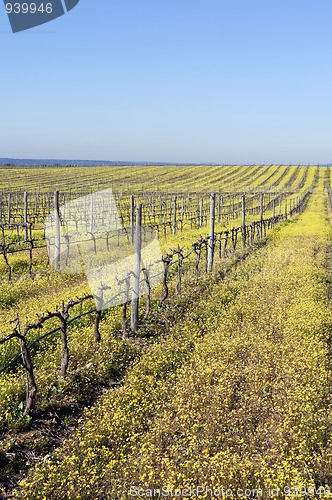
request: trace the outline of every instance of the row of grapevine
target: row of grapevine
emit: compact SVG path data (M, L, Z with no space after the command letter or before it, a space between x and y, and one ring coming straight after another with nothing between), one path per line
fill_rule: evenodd
M109 241L115 239L119 245L120 237L132 235L133 229L133 210L134 196L130 196L130 203L122 208L120 216L114 203L110 205L110 197L100 196L100 206L92 208L92 202L98 195L81 197L79 206L76 201L73 209L70 203L66 207L64 198L62 198L63 208L61 215L61 225L65 227L65 234L68 260L71 236L69 228L74 226L73 231L78 234L78 227L92 240L96 254L96 240L104 240L108 251ZM195 210L189 209L184 197L180 201L177 195L166 201L160 200L159 211L150 206L144 207L142 223L145 241L149 232L150 238L154 232L165 237L169 231L172 235L178 231L182 232L186 226L199 228L208 226L210 209L207 201L196 194L194 202ZM29 256L29 273L32 277L32 260L33 251L40 248L49 248L50 240L45 234L45 224L39 228L29 217L29 193L23 193L23 214L19 216L24 222L0 225L2 236L0 249L8 271L8 277L10 281L11 273L8 256L16 252L25 251ZM270 192L258 195L246 195L246 214L253 216L259 213L262 217L264 212L271 209L273 215L277 212L287 211L287 207L282 206L283 199L295 193L283 192L282 194ZM227 224L239 216L242 209L242 195L233 196L229 199L218 192L216 196L217 222ZM59 213L60 196L57 191L53 196L54 208L52 219L54 225L54 214ZM290 199L289 210L299 202L300 194ZM50 214L50 197L49 199L47 214ZM75 237L75 245L80 241Z
M30 351L44 339L59 332L62 346L61 365L60 373L63 378L66 374L69 361L69 352L67 338L67 331L70 324L88 314L94 314L94 336L96 341L101 342L99 326L103 310L121 296L122 308L122 324L123 334L127 336L127 304L131 296L131 332L134 333L137 329L139 322L138 314L139 310L138 303L141 283L140 274L144 274L142 281L146 288L146 305L145 320L150 313L151 292L153 281L159 274L153 274L153 266L159 262L153 262L142 269L140 260L141 248L141 206L138 204L136 224L135 256L138 260L135 269L124 276L117 278L118 288L115 293L113 287L101 283L96 294L91 294L74 300L70 299L67 303L62 302L62 306L54 311L47 311L32 323L27 322L24 328L21 327L19 316L13 319L13 332L0 340L0 345L16 339L19 341L21 353L1 368L0 373L5 371L21 358L25 369L27 382L25 414L29 413L32 409L37 392L37 385L34 374ZM180 295L185 260L194 255L195 274L198 278L200 263L205 250L204 272L212 272L215 255L215 250L219 247L218 257L222 260L229 251L233 254L239 247L243 249L248 245L253 245L257 239L262 239L274 225L284 219L287 215L274 215L268 219L261 218L248 224L245 221L245 196L243 196L243 207L242 226L219 232L214 232L215 204L215 193L211 195L210 214L210 234L193 243L191 252L185 255L180 247L166 254L162 259L163 266L160 304L168 298L168 282L171 275L177 275L176 290ZM308 191L299 199L297 204L293 206L288 215L293 216L301 211L307 202L310 192ZM27 342L28 335L33 331L39 332L42 326L49 321L52 325L52 329L42 335L38 334L32 343ZM83 312L82 307L85 303L91 304L93 298L96 303L95 307L89 308ZM115 295L105 297L105 291L109 290ZM59 326L54 326L54 319L60 322ZM175 263L176 269L170 273L170 269ZM74 316L70 317L70 310L74 310ZM240 242L237 235L241 235ZM81 309L77 314L77 307Z

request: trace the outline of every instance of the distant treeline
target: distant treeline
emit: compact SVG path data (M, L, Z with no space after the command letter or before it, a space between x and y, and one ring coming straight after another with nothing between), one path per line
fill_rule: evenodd
M194 163L180 163L158 162L148 162L126 161L119 161L75 160L42 159L22 159L4 158L0 158L0 166L9 167L70 167L81 166L79 167L90 166L157 166L161 165L166 166L170 165L179 166L186 166L197 165ZM211 166L219 164L208 163Z

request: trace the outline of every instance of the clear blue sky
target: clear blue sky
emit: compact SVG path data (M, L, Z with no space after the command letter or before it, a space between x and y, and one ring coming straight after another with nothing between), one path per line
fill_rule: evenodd
M0 2L0 42L1 46L0 157L158 161L172 162L263 163L332 163L332 0L82 0L71 12L52 22L25 32L12 34L3 4Z

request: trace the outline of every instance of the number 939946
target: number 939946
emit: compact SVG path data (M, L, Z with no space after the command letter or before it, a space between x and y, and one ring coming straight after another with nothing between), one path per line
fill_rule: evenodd
M53 10L52 2L26 2L22 3L14 2L8 2L5 4L6 12L9 14L51 14Z

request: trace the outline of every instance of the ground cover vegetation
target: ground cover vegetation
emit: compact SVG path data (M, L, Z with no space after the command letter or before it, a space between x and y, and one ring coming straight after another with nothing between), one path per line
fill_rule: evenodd
M289 213L269 231L242 249L241 242L215 260L213 272L194 273L195 254L188 258L179 294L177 270L169 275L170 292L167 300L160 302L161 285L153 291L150 316L145 319L146 299L140 301L140 328L133 334L122 335L120 307L105 311L100 326L102 343L93 338L93 320L86 315L68 327L70 363L66 377L59 376L61 345L57 336L50 336L33 351L33 366L39 389L34 411L24 414L26 384L24 368L18 364L0 375L0 425L3 436L0 457L2 490L14 491L14 498L49 499L128 498L130 487L157 488L184 488L196 485L237 489L247 486L264 489L294 484L315 488L331 484L330 337L331 333L330 274L331 219L328 201L329 169L312 167L249 167L199 168L195 188L224 192L224 212L216 222L216 230L228 230L241 224L241 210L235 201L225 196L238 185L238 201L242 188L250 186L267 199L263 218ZM61 274L45 266L45 248L34 254L35 275L29 276L26 255L19 252L8 256L16 278L9 281L5 261L1 265L2 301L0 315L2 332L8 335L12 327L10 323L19 310L21 318L31 318L89 290L85 275ZM192 251L192 243L209 231L200 218L182 231L174 229L174 214L170 213L171 230L160 236L163 253L180 246L184 253ZM117 180L124 192L129 177L134 185L136 166L129 173L121 167L110 173L103 167L91 173L88 168L80 170L82 186L99 175L99 186L107 186L107 176ZM164 166L167 189L183 196L183 182L187 178L193 189L195 166L171 171ZM17 339L0 346L0 362L5 365L17 352ZM36 172L18 168L19 174L7 179L18 188L23 176L36 188ZM38 168L40 192L50 189L44 171ZM268 203L267 191L283 193L282 203ZM154 179L155 171L149 166L140 177L147 183ZM300 213L289 214L306 192L308 195ZM257 212L247 215L247 223L259 218L260 195L256 197ZM8 239L12 228L6 226L2 235ZM64 174L73 177L73 169L62 169ZM31 332L30 342L40 333Z

